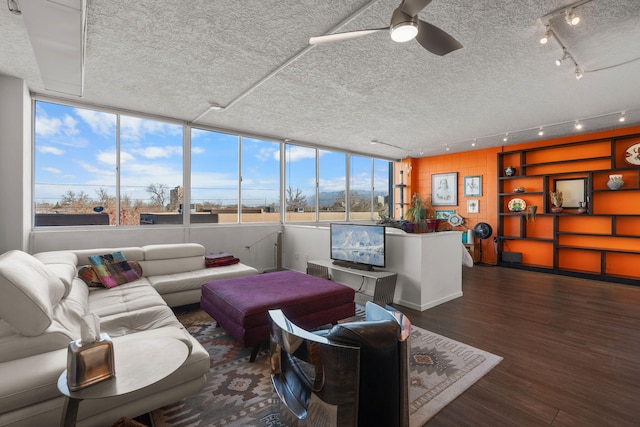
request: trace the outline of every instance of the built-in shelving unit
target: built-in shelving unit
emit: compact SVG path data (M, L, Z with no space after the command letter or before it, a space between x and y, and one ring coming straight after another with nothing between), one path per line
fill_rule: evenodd
M640 214L640 168L625 161L625 153L628 148L640 142L640 134L616 138L593 140L498 153L498 225L497 229L499 265L538 270L623 283L640 285ZM556 191L559 185L569 185L562 194L570 196L569 205L564 204L562 213L551 213L550 192ZM538 206L534 220L525 211L513 212L509 210L509 201L515 198L523 199L527 206ZM611 174L623 175L624 186L616 191L606 186ZM574 200L585 200L586 211L580 212ZM517 170L512 176L506 176L504 170L509 165ZM524 187L525 192L515 192L516 187Z

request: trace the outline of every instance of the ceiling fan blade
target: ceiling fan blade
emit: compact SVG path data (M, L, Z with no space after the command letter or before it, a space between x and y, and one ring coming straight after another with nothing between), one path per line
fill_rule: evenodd
M422 47L437 55L443 56L451 52L464 47L457 40L447 33L439 28L420 19L418 22L418 32L416 39Z
M402 7L401 11L410 16L415 16L433 0L405 0L401 6Z
M350 39L360 37L368 34L385 30L390 30L386 27L384 28L372 29L352 31L348 32L331 34L321 36L311 37L309 40L309 44L313 44L312 45L325 43Z

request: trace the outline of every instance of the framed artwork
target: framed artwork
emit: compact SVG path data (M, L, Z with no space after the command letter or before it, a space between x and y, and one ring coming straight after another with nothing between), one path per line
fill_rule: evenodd
M580 202L587 202L586 198L587 178L576 178L574 179L559 179L555 180L554 184L556 192L562 192L563 198L563 202L562 206L568 208L577 208L580 206Z
M457 206L457 172L452 173L432 174L432 206Z
M472 200L467 200L467 213L479 213L479 200L474 199Z
M464 196L482 196L482 176L465 176L464 179Z
M455 214L455 210L437 210L436 209L435 214L436 219L438 219L446 221L450 218L449 217Z

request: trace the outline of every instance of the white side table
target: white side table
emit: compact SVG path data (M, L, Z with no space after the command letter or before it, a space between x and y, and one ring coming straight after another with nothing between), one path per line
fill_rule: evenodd
M175 338L140 338L135 336L141 334L132 334L114 339L115 377L106 380L77 391L70 391L68 387L66 369L60 376L57 383L59 391L68 397L63 413L62 426L75 426L80 402L85 399L98 399L123 395L151 385L168 376L179 368L187 358L189 351L185 343Z

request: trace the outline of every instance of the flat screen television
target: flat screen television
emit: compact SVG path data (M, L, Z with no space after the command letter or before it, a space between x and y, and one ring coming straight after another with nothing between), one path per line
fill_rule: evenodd
M386 247L385 227L382 225L372 225L337 223L330 223L330 257L336 265L365 270L373 270L374 267L384 268L386 261L385 251Z

